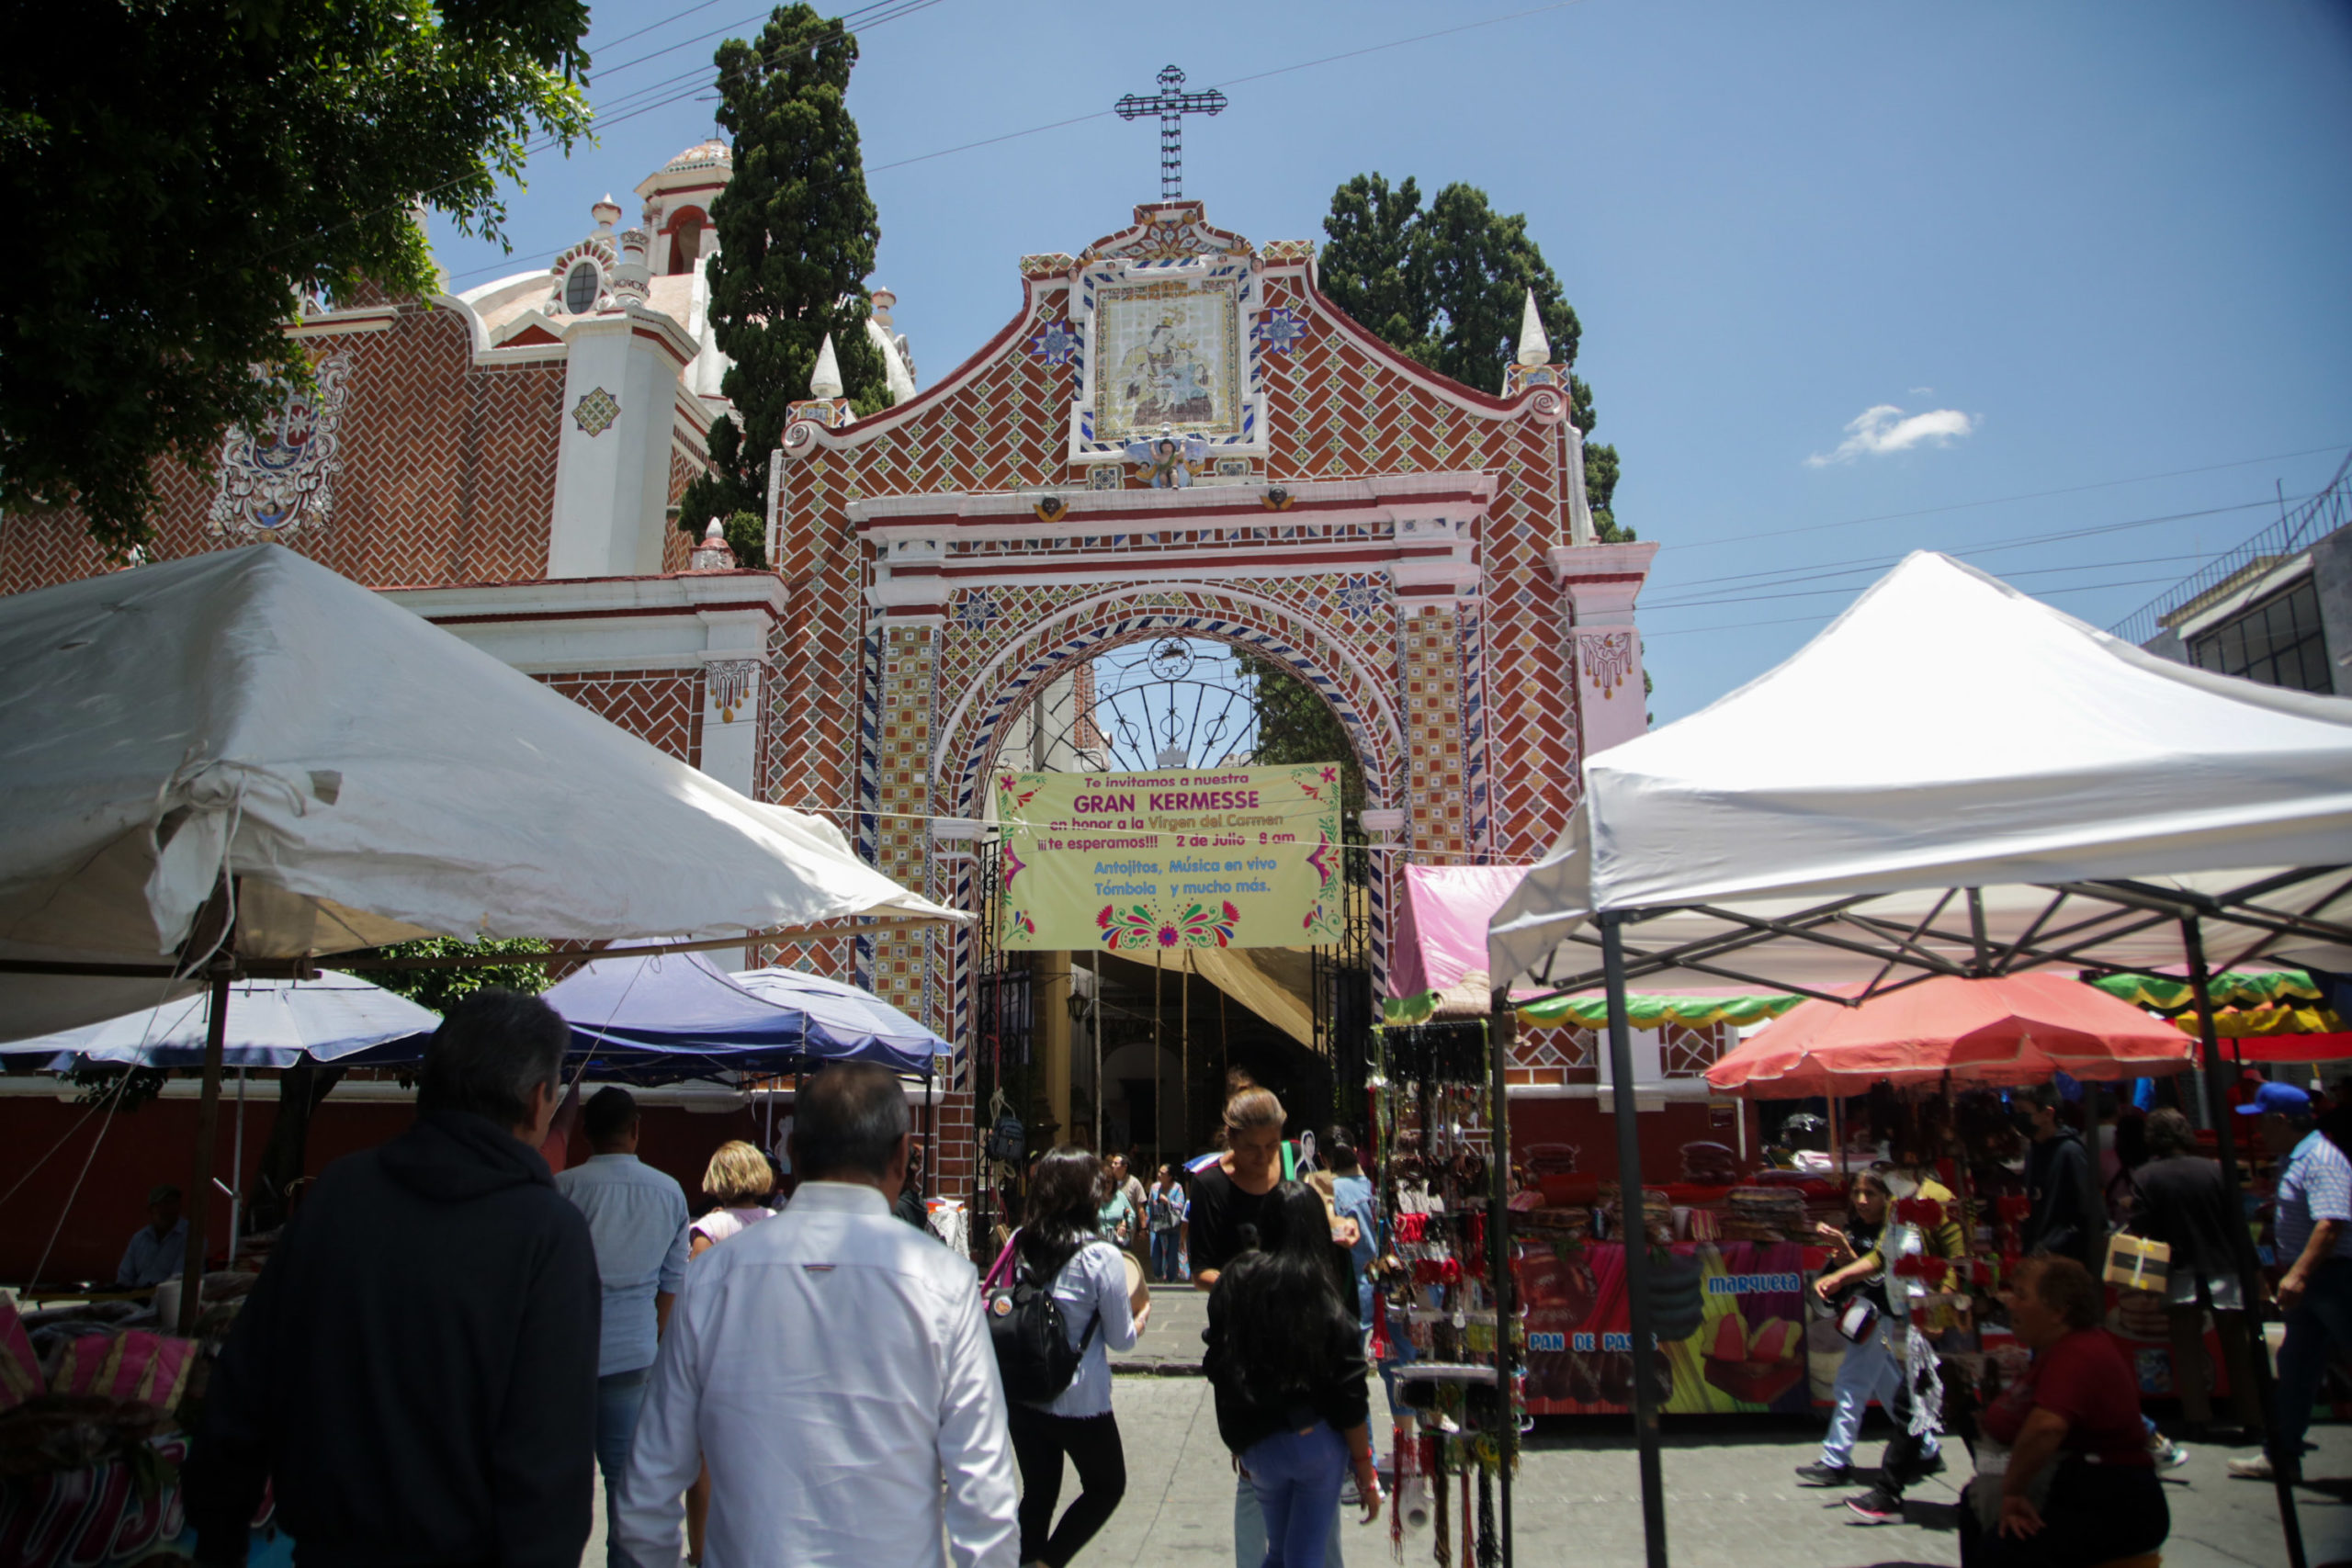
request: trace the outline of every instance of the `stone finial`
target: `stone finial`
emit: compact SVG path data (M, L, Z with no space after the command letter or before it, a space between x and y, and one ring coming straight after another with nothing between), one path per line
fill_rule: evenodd
M595 221L597 234L608 238L612 235L615 225L622 217L622 209L608 194L592 207L592 216Z
M831 334L828 333L824 339L815 367L809 386L811 397L820 399L837 399L844 396L844 389Z
M719 518L713 515L700 542L690 554L689 570L695 571L733 570L738 564L734 552L725 537L723 525Z
M893 324L891 311L896 300L895 293L886 287L877 286L870 291L871 320L882 327L888 328Z
M1516 358L1520 365L1532 367L1546 365L1551 361L1551 347L1544 331L1534 295L1531 287L1526 294Z

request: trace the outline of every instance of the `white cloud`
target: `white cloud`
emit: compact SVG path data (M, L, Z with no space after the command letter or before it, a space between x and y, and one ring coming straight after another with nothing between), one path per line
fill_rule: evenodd
M1934 410L1907 415L1895 405L1881 404L1870 408L1846 425L1847 436L1831 453L1811 455L1805 462L1814 467L1849 463L1863 456L1898 452L1923 445L1946 446L1974 432L1978 418L1953 409Z

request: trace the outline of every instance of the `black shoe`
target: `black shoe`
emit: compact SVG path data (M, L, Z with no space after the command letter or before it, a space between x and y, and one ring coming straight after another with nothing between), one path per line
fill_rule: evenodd
M1846 1484L1853 1478L1854 1471L1850 1465L1833 1466L1817 1461L1796 1468L1795 1473L1801 1485L1811 1487L1831 1487Z
M1917 1478L1923 1478L1941 1473L1946 1470L1946 1462L1940 1452L1928 1457L1913 1467L1913 1473Z
M1874 1487L1870 1491L1847 1500L1844 1506L1860 1522L1873 1525L1900 1523L1904 1517L1902 1498Z

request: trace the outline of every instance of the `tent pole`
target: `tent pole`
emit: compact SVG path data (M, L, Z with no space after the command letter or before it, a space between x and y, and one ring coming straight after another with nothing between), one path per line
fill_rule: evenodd
M1093 987L1087 1011L1093 1056L1092 1093L1094 1129L1093 1145L1099 1157L1102 1152L1104 1087L1102 1074L1102 1056L1100 1025L1100 1010L1102 1004L1102 954L1097 953L1092 966Z
M927 1200L933 1156L933 1071L928 1054L924 1076L923 1160L918 1185L919 1196Z
M1518 1411L1511 1397L1512 1329L1516 1314L1510 1206L1511 1156L1507 1100L1508 1066L1516 1032L1507 987L1493 992L1489 1034L1489 1116L1488 1275L1496 1320L1495 1357L1499 1406L1505 1416L1498 1439L1500 1568L1513 1568L1512 1475L1519 1435Z
M186 1212L187 1232L182 1276L183 1287L175 1334L190 1337L200 1310L200 1291L204 1273L209 1203L213 1179L214 1154L225 1048L225 1028L232 965L224 956L214 960L192 1176Z
M2267 1341L2261 1324L2262 1280L2245 1223L2239 1166L2234 1146L2234 1116L2220 1070L2218 1034L2209 987L2211 977L2203 944L2200 919L2193 915L2181 918L2180 928L2199 1029L2199 1043L2222 1168L2233 1251L2235 1257L2251 1343L2249 1359L2267 1426L2275 1422L2277 1406ZM2295 1491L2286 1471L2274 1466L2274 1487L2290 1568L2308 1568Z
M1158 1097L1161 1084L1161 1015L1163 1009L1161 987L1162 963L1159 945L1154 941L1154 998L1153 1033L1154 1092L1152 1138L1153 1161L1155 1168L1161 1162L1161 1125L1164 1121L1164 1109ZM1130 1125L1130 1145L1140 1142L1133 1137L1135 1129Z
M1624 1269L1630 1316L1634 1413L1647 1568L1668 1568L1668 1546L1660 1454L1660 1426L1657 1404L1646 1231L1622 931L1618 913L1604 910L1598 917L1602 935L1608 1009L1610 1062L1620 1182Z
M1189 1002L1194 964L1189 946L1185 951L1185 968L1180 1032L1180 1114L1179 1153L1190 1146L1189 1055ZM1154 1177L1158 1179L1157 1165L1161 1162L1156 1159Z
M241 1065L238 1075L231 1179L231 1201L227 1252L230 1268L234 1268L241 1231L242 1187L245 1115L247 1070Z

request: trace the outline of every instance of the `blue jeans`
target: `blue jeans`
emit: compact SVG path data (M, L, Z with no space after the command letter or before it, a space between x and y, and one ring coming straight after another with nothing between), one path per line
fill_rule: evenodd
M1320 1421L1304 1432L1283 1432L1261 1440L1241 1457L1256 1495L1268 1540L1263 1568L1321 1568L1329 1541L1340 1491L1349 1466L1346 1443L1329 1423Z
M1154 1275L1162 1281L1175 1281L1183 1277L1179 1243L1179 1231L1171 1228L1153 1231L1150 1235L1151 1262Z
M606 1486L607 1568L628 1568L620 1549L621 1535L616 1518L621 1475L626 1470L650 1371L650 1367L598 1377L594 1452Z
M2275 1467L2300 1474L2302 1446L2325 1368L2330 1343L2352 1350L2352 1258L2330 1258L2318 1265L2299 1304L2284 1314L2285 1335L2278 1358L2277 1405L2267 1450Z
M1267 1547L1267 1535L1258 1496L1248 1475L1237 1474L1234 1514L1235 1568L1261 1568ZM1328 1537L1321 1568L1345 1568L1339 1529L1339 1506L1335 1499L1332 1513L1333 1528Z
M1905 1390L1905 1366L1901 1350L1891 1341L1895 1329L1892 1320L1883 1315L1865 1340L1848 1345L1834 1384L1835 1404L1820 1462L1834 1468L1850 1465L1853 1448L1869 1404L1874 1397L1890 1418L1907 1425L1909 1406ZM1939 1443L1932 1432L1920 1439L1917 1458L1923 1461L1937 1454Z

